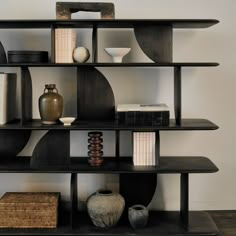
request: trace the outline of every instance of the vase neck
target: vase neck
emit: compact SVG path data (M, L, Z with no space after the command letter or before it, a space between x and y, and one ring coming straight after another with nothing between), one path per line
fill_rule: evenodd
M108 196L113 195L113 192L110 190L99 190L95 192L97 193L95 194L103 196Z

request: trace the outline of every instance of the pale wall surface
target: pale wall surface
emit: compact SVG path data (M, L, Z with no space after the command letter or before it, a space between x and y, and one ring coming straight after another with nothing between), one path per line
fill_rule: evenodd
M188 118L207 118L219 125L220 129L216 131L184 132L161 132L161 155L200 155L209 157L219 167L220 172L214 174L194 175L190 177L190 209L236 209L236 188L234 182L236 178L235 169L236 164L235 153L235 143L236 137L235 122L236 80L235 60L236 46L235 14L236 0L148 0L142 1L132 0L124 1L113 0L116 7L116 18L207 18L217 18L221 23L209 29L187 30L176 30L174 34L174 61L215 61L220 63L220 67L206 68L191 68L183 70L183 117ZM101 70L108 79L113 88L117 103L145 103L166 102L170 107L173 118L173 70L169 68L162 69L158 68L102 68ZM43 70L38 67L31 70L33 81L33 107L34 117L39 117L37 105L38 97L42 94L45 83L56 83L59 90L65 101L65 110L64 115L76 115L76 92L74 88L76 83L75 69L67 68L47 68ZM0 193L2 194L7 191L61 191L65 200L69 198L69 175L9 174L0 174ZM0 0L0 19L55 19L55 0L10 0L6 1ZM50 46L49 30L0 30L0 38L6 50L25 49L49 50ZM132 31L127 30L123 31L99 31L99 60L104 61L110 60L109 56L104 53L103 48L119 46L131 47L132 51L126 59L127 61L142 60L148 61L136 44ZM170 210L179 209L179 175L164 175L159 177L159 184L154 199L149 207ZM79 198L83 203L88 196L98 188L104 186L118 189L117 176L105 175L96 176L92 175L79 175ZM86 146L87 132L71 132L71 155L86 155ZM105 142L105 155L114 155L114 134L106 132L104 136ZM20 155L30 155L36 142L44 132L34 132L30 142ZM131 154L131 143L129 133L123 133L122 138L122 154L127 155ZM90 31L79 31L78 44L91 48ZM87 14L81 14L81 18L92 17ZM9 71L7 67L4 71ZM11 71L20 71L11 69Z

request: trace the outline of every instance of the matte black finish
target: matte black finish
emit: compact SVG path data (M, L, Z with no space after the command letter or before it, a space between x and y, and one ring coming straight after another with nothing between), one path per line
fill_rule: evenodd
M5 50L0 40L0 63L7 63L7 59Z
M71 227L72 229L76 227L77 223L76 221L76 217L78 206L77 198L78 200L77 191L78 191L77 188L77 175L76 173L72 173L71 176L71 180L70 193L70 197L71 209L70 207L71 219L70 217Z
M116 149L115 152L115 156L117 159L118 162L120 155L120 132L121 131L117 130L115 132L115 140L116 144L115 145Z
M175 113L176 125L181 125L182 119L182 112L181 105L182 107L181 92L181 67L174 67L174 109Z
M103 74L96 69L91 67L92 68L78 68L77 77L78 75L77 84L77 113L80 120L94 120L98 121L115 120L115 100L114 96L113 91L109 83L103 75Z
M38 64L34 63L24 63L18 64L20 63L15 64L11 63L12 64L0 64L0 67L17 67L21 66L34 67L76 67L78 68L83 67L87 68L88 67L139 67L173 67L177 66L190 67L214 67L219 65L219 63L213 62L183 62L163 63L145 63L141 62L137 63L136 62L128 63L99 63L89 63L85 62L87 63L42 63Z
M181 177L180 185L181 183L180 194L181 194L180 198L180 214L182 222L185 228L188 229L189 225L189 174L187 173L181 173Z
M51 27L51 63L55 63L55 28L53 24Z
M151 25L149 26L140 24L139 26L138 24L134 26L134 31L136 39L140 47L143 51L149 58L155 62L172 62L173 33L173 29L171 25Z
M92 37L92 61L93 63L97 63L97 53L98 49L97 34L97 27L95 27L93 28Z
M31 168L36 169L40 168L38 169L56 168L56 166L61 167L59 166L64 166L68 165L69 161L70 151L70 140L69 131L50 131L44 135L38 143L34 149L30 163Z
M155 152L156 164L159 165L160 159L160 135L159 131L156 131L155 134Z
M22 66L21 69L21 110L22 112L21 119L22 125L26 121L32 120L32 82L30 73L28 67Z
M13 51L8 51L8 63L44 63L48 63L48 52L46 51L42 51L22 50L15 50Z
M27 144L31 134L31 130L0 130L0 163L2 159L15 158L15 157L25 146Z
M37 168L33 168L30 164L31 157L17 157L16 159L6 158L1 158L0 173L109 173L120 174L118 173L132 174L136 173L147 174L153 173L157 174L170 174L191 173L195 174L200 173L214 173L218 171L218 169L211 160L205 157L193 156L165 156L159 158L159 166L156 167L152 166L134 166L132 162L132 157L122 157L118 160L114 157L104 157L104 165L98 168L89 166L87 162L87 157L70 157L68 165L50 165L38 166Z
M152 126L144 125L146 126L140 125L119 125L114 121L109 121L93 120L95 121L87 120L81 120L79 119L74 122L71 126L67 127L62 124L50 125L43 125L40 120L35 120L26 122L23 127L19 123L19 121L16 121L10 124L0 126L0 129L21 129L44 130L127 130L142 131L169 130L173 130L177 131L182 130L214 130L219 129L217 125L210 121L205 119L182 119L180 126L176 124L175 119L170 119L169 126Z
M208 213L199 211L200 212L190 211L190 218L189 229L186 231L184 227L181 224L180 219L179 212L157 212L153 211L155 212L150 212L150 215L147 227L140 229L136 230L132 229L128 221L124 219L119 222L118 225L107 230L105 229L99 229L92 224L91 221L86 213L79 213L76 218L76 227L73 229L70 228L70 224L68 222L68 215L67 211L60 216L62 224L58 228L54 229L0 229L0 235L74 235L72 236L79 235L79 236L86 235L92 236L96 235L99 236L104 235L108 236L133 235L147 236L151 235L160 236L192 236L196 235L207 236L217 236L218 230L215 224Z
M157 178L156 174L138 174L132 173L130 174L120 174L119 178L120 188L120 192L122 196L123 196L125 200L126 208L136 204L140 204L146 206L150 203L152 199L156 189L157 182Z
M14 29L23 28L51 28L51 25L55 25L57 27L62 27L69 28L67 27L84 28L92 28L95 26L99 28L133 28L135 25L140 24L148 26L151 25L170 25L174 28L208 28L220 22L215 19L158 19L160 20L154 19L125 19L107 20L101 19L103 20L68 20L70 21L62 20L53 20L49 19L47 20L0 20L0 28L4 29L9 28L16 28Z

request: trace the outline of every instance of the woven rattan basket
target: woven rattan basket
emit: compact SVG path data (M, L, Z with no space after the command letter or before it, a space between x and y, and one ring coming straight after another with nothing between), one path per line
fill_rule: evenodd
M0 200L0 228L56 228L58 220L58 208L60 196L60 193L44 193L40 192L32 193L26 192L28 193L22 192L23 193L6 192Z

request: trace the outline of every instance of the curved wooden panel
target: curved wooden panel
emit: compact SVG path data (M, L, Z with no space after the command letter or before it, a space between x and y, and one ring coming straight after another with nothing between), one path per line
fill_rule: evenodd
M157 181L157 175L155 174L120 174L120 191L121 195L125 198L126 208L136 204L140 204L146 206L150 203L152 199L156 189Z
M95 68L90 67L88 68L78 68L78 74L77 72L78 77L77 84L77 116L79 120L115 120L115 100L112 88L106 78Z
M137 25L134 27L134 31L136 39L140 47L143 51L149 58L155 62L172 62L172 45L173 37L172 26L166 25L153 25L147 26Z
M5 64L3 63L7 63L7 58L5 50L0 40L0 63Z
M31 160L31 167L36 168L45 168L53 166L57 166L65 167L65 165L69 163L70 149L70 140L69 131L53 130L54 131L50 131L43 136L36 146L33 152Z
M29 139L31 134L31 130L0 130L0 156L3 157L7 156L7 157L11 156L14 157L24 148L27 143Z

